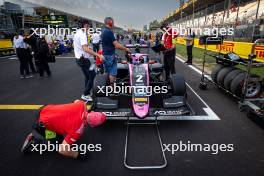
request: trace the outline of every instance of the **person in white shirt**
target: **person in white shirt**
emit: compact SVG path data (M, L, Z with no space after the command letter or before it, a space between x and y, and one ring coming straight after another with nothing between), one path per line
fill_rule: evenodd
M30 78L34 76L29 73L29 67L27 50L28 46L24 41L23 33L22 31L18 33L20 34L16 34L13 39L13 48L15 49L17 57L18 57L20 64L20 78L22 79L26 78Z
M73 43L74 47L74 51L77 65L80 67L85 77L85 89L83 94L81 98L86 101L92 101L91 95L90 92L93 86L93 81L95 76L94 65L94 61L93 55L101 59L99 60L103 60L103 56L98 54L92 50L88 47L88 41L86 33L88 30L90 26L88 21L84 20L81 25L81 29L78 29L75 35L74 36L74 41Z
M98 52L100 48L100 40L101 38L99 34L97 33L93 33L95 34L92 34L91 38L93 47L93 51L96 52Z

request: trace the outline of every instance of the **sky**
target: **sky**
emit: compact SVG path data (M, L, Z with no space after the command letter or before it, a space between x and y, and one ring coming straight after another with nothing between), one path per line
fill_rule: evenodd
M49 7L66 12L73 14L83 16L95 20L103 22L103 21L106 16L110 16L114 18L115 25L119 27L126 28L133 26L131 28L142 30L144 25L156 19L160 20L171 12L176 9L178 4L178 0L6 0L20 3L24 1L30 2L36 4ZM0 3L4 0L0 0Z

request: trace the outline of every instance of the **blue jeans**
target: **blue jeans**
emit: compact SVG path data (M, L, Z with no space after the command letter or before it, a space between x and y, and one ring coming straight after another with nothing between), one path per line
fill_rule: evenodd
M116 55L104 55L104 59L105 58L103 62L104 68L104 72L112 76L116 76L117 74L117 62L115 56Z
M80 67L85 77L85 89L83 94L86 96L87 95L89 95L91 90L93 86L93 82L95 77L95 72L93 69L92 71L90 70L89 69L91 65L90 61L88 60L90 59L85 58L83 59L76 59L76 62L79 67Z

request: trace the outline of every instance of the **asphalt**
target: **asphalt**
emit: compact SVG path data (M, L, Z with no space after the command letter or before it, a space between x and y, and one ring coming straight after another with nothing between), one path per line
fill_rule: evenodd
M35 117L36 110L0 110L0 135L1 139L0 152L0 175L9 176L52 175L90 175L94 176L109 175L136 175L197 176L220 176L224 175L229 176L237 175L242 176L264 176L264 154L263 150L264 146L264 132L262 126L259 121L255 122L247 118L245 113L239 111L237 101L213 86L209 86L209 90L203 91L198 88L200 75L176 59L176 70L184 75L187 82L193 89L210 107L217 115L221 120L185 121L180 121L160 122L159 127L162 139L164 144L177 144L181 141L185 143L189 141L194 144L234 144L234 151L230 152L220 152L214 155L209 152L177 152L173 155L167 151L166 155L168 162L167 168L155 170L130 170L124 167L123 163L125 139L126 126L124 122L110 121L98 128L88 128L79 143L90 144L102 144L102 151L98 152L89 152L89 156L85 163L67 158L65 158L54 152L47 152L42 155L35 153L25 156L20 153L20 148L24 140L26 135L30 132L32 123ZM56 64L50 64L53 75L52 78L38 79L36 75L33 79L23 80L19 79L19 66L17 60L11 60L7 58L0 58L0 105L9 104L17 105L36 104L67 103L79 98L82 92L83 86L83 76L71 54L65 57L57 58ZM152 127L133 127L130 132L129 153L129 164L147 164L161 159L161 153L158 147L157 137ZM199 103L192 103L192 105L198 112L200 107ZM188 97L189 101L192 101L194 95L190 93Z

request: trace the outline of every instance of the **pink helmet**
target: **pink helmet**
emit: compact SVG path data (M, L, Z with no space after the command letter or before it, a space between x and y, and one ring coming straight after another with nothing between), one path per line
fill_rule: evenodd
M98 126L102 124L106 121L106 117L105 114L104 114L100 112L89 112L91 113L87 113L87 124L89 124L89 126L93 127Z

